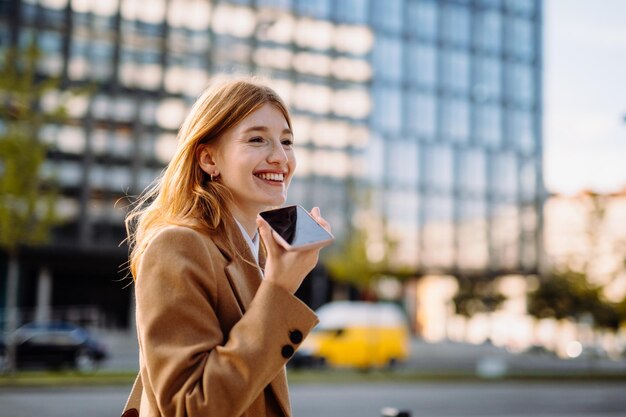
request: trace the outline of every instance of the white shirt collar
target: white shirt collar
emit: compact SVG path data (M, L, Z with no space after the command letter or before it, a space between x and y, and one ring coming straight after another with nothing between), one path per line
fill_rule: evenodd
M242 234L252 253L253 257L258 265L259 259L258 260L260 242L258 230L257 230L252 238L249 235L241 223L235 218L235 220Z

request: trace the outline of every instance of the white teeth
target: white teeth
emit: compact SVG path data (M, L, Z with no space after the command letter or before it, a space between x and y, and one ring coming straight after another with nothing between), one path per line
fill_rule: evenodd
M280 173L261 173L256 175L258 176L258 177L265 180L275 181L279 181L280 182L284 181L284 174Z

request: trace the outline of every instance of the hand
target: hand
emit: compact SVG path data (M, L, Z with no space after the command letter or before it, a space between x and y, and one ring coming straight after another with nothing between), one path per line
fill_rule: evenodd
M265 279L282 287L291 293L295 293L308 273L314 268L318 261L320 248L314 248L309 250L295 251L287 251L281 245L277 243L273 236L273 231L267 222L258 215L256 220L260 236L263 241L266 250ZM311 211L313 218L328 231L331 231L330 225L321 215L318 207L314 207Z

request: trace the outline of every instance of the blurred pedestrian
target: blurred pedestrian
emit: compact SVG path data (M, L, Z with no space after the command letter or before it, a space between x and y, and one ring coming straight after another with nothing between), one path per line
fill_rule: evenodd
M272 89L253 79L236 79L220 82L206 90L195 103L179 132L175 155L155 184L144 193L126 219L130 247L130 269L135 281L137 327L140 351L140 376L128 407L140 409L141 416L253 416L291 416L285 370L285 364L317 321L315 314L293 294L318 260L319 249L286 252L274 239L267 223L258 216L258 212L284 204L296 165L290 116L284 103ZM311 214L329 231L329 226L315 207Z

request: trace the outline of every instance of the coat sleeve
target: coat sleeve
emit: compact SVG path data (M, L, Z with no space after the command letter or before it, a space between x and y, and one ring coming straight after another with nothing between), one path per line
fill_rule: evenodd
M245 412L284 366L294 343L294 332L306 336L317 322L315 314L292 294L269 282L263 281L241 319L233 326L228 335L224 334L217 317L217 286L225 280L224 261L216 247L197 232L184 227L172 227L160 232L148 246L141 259L136 282L137 326L140 343L142 375L149 396L162 416L238 416Z

